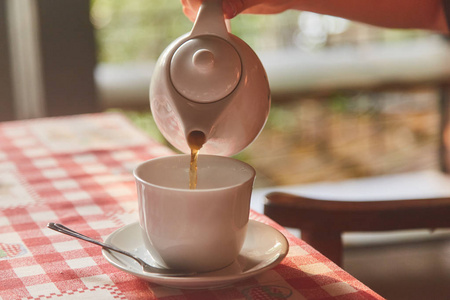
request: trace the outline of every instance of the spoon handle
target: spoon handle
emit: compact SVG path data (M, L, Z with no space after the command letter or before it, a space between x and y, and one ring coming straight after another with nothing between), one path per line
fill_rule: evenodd
M107 249L123 254L132 258L141 263L140 259L136 257L132 254L128 252L110 245L91 238L73 230L61 224L57 223L50 222L47 226L49 228L56 231L76 238L95 244Z
M109 244L107 244L91 238L73 230L61 224L51 222L47 224L47 227L58 232L92 243L98 245L102 247L119 253L129 257L133 259L139 263L142 267L144 272L153 273L156 275L175 276L175 277L188 276L196 274L197 273L191 272L185 272L176 270L168 269L164 269L152 266L148 264L144 261L138 257L128 252Z

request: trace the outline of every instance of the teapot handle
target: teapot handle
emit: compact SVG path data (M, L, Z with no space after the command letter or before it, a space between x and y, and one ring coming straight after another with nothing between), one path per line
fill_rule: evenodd
M207 35L214 35L224 37L228 36L228 32L223 12L222 4L222 0L203 0L199 10L194 24L190 36Z

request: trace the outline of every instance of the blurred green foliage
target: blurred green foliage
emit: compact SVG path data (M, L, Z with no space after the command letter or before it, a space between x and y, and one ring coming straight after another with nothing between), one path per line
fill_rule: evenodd
M191 21L183 14L180 0L163 1L159 0L91 0L91 19L96 29L96 37L99 51L98 58L100 62L109 62L118 63L130 61L141 61L156 60L168 44L180 36L190 31L192 27ZM298 12L291 11L278 15L269 16L243 15L237 17L232 20L232 33L243 39L254 49L272 49L282 47L292 43L292 35L296 33Z
M168 44L180 36L190 31L192 27L191 21L183 14L180 0L171 0L167 1L155 0L91 0L91 18L96 30L96 37L99 51L98 58L100 62L117 63L127 62L152 61L156 60ZM315 18L306 30L312 26L316 29L309 33L302 28L299 16L302 16L302 12L292 10L276 15L239 15L231 21L232 33L241 38L257 52L264 50L277 50L283 48L297 47L300 53L305 45L319 37L314 35L321 27ZM410 38L414 38L424 34L419 31L391 30L376 30L371 26L373 36L368 38L387 42ZM340 43L351 43L361 37L348 29L340 39ZM325 36L324 44L320 43L315 47L311 47L305 51L319 50L334 43L327 40L327 32L322 32ZM334 36L333 32L328 32L328 36ZM322 17L321 22L326 22Z
M182 12L180 1L142 0L93 0L91 10L91 19L96 29L99 52L99 60L102 62L121 62L133 60L135 61L153 59L157 58L167 45L174 39L188 31L192 25Z

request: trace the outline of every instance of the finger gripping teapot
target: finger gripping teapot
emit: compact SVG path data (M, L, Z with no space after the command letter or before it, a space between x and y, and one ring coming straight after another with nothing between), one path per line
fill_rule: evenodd
M266 122L270 106L270 91L266 73L258 57L246 43L227 31L222 9L222 0L205 0L202 4L191 32L178 38L167 47L157 61L150 85L150 101L152 113L159 130L170 143L182 152L189 153L188 139L191 134L201 134L206 141L202 148L202 153L229 156L238 153L249 145L258 135Z

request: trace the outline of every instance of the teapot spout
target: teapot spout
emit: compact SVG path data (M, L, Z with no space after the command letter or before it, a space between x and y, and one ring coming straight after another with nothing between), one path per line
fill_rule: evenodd
M206 136L204 132L198 130L194 130L189 133L188 134L186 139L188 144L191 149L196 150L200 150L202 147L206 142Z

